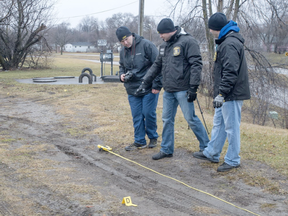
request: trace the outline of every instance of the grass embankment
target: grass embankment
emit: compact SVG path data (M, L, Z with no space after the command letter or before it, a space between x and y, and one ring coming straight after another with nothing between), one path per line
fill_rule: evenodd
M40 98L42 103L49 104L57 107L58 111L66 117L62 123L67 126L66 133L75 136L89 136L89 134L97 134L105 143L114 149L123 148L128 144L133 142L133 129L131 115L126 93L122 83L111 83L95 85L48 85L22 84L15 81L17 79L40 77L65 76L79 76L84 67L90 67L96 76L100 76L100 64L79 59L77 56L62 55L55 56L52 68L48 70L33 70L0 72L1 81L1 94L11 97L18 97L30 99ZM284 129L280 129L255 125L243 121L241 125L241 158L248 168L249 161L257 161L266 164L283 175L288 176L288 164L287 160L288 150L288 131ZM184 119L180 108L177 114L175 124L175 148L184 148L191 152L198 151L198 141L191 131L187 129L187 123ZM280 185L272 180L264 176L265 170L258 169L254 170L244 169L236 175L248 184L253 185L260 186L273 193L287 193L288 190L281 189ZM213 122L213 109L206 109L204 96L198 95L209 131L211 131ZM162 97L163 91L161 91L157 111L158 131L161 142L162 122L161 118L162 110ZM3 138L0 144L12 142L14 140L9 140L9 136L0 135ZM197 105L195 104L197 114L202 121L202 118ZM222 162L227 148L226 144L221 156ZM114 71L118 71L118 66L114 66ZM212 164L208 166L216 167L217 165ZM245 116L250 116L246 112ZM80 56L83 59L87 57Z
M279 67L279 66L287 69L288 67L288 56L286 56L286 52L281 54L269 53L265 53L264 55L271 64L273 66Z

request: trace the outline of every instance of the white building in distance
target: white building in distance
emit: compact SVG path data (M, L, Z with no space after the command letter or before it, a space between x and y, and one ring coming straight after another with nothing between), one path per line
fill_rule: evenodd
M77 42L73 43L69 43L64 46L64 50L67 52L94 52L96 51L96 47L91 43L87 42Z

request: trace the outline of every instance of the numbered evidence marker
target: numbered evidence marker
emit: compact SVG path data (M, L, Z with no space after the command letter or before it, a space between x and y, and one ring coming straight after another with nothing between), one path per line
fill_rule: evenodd
M128 197L124 197L122 201L122 204L125 204L127 206L136 206L138 205L132 204L132 202L131 198L129 195Z

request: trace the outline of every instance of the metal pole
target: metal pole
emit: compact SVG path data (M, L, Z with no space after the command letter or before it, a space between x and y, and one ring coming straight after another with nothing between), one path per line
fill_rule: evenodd
M144 0L139 0L139 17L138 30L138 34L141 36L143 36L143 30L144 14Z
M113 50L111 53L111 75L113 75Z
M100 76L102 77L103 75L103 49L101 48L100 56L101 66Z
M197 97L197 101L199 108L200 112L202 116L203 121L208 135L209 135L209 132L206 124L202 110L200 106L200 104Z
M152 41L152 25L151 24L147 24L149 25L150 33L149 31L150 35L150 41Z

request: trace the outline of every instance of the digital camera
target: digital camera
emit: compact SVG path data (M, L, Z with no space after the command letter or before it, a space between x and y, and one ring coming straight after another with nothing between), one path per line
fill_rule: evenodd
M131 71L127 71L129 72L125 73L124 82L126 82L131 81L134 75Z

